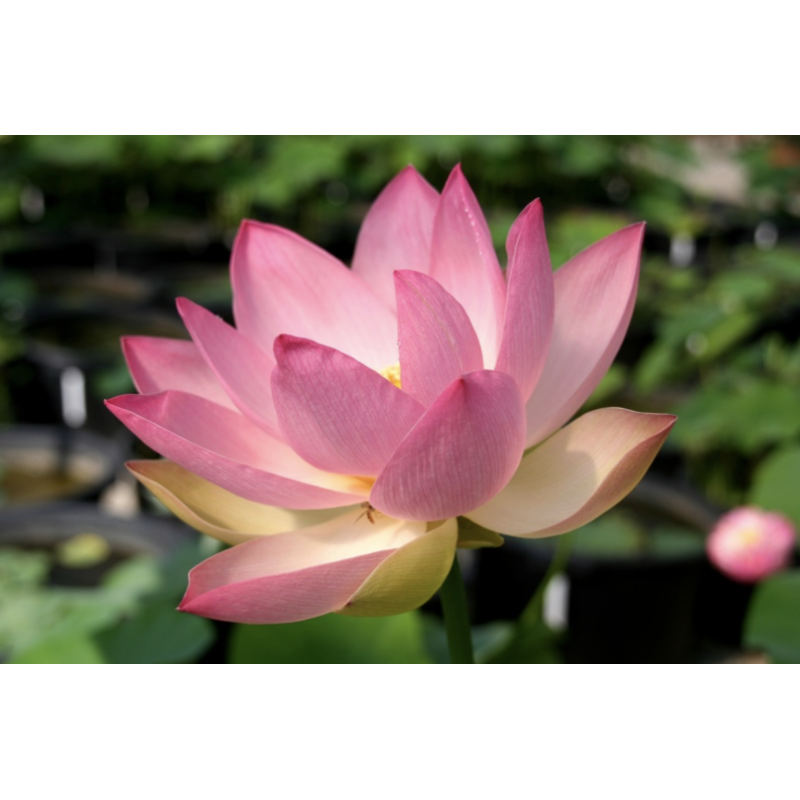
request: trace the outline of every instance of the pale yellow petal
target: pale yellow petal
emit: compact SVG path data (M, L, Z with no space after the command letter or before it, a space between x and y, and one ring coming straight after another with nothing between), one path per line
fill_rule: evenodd
M588 413L561 430L526 456L509 484L490 501L466 516L477 524L502 534L535 538L565 533L589 522L616 504L632 490L648 469L675 421L672 415L644 414L608 407Z
M264 536L310 527L346 513L349 508L341 508L305 511L294 511L261 504L241 498L203 479L167 459L129 462L128 468L167 508L188 525L227 544L235 545Z
M404 613L419 607L432 597L447 577L455 555L458 532L456 519L450 519L438 524L415 540L401 547L378 566L345 606L338 613L351 616L384 616Z

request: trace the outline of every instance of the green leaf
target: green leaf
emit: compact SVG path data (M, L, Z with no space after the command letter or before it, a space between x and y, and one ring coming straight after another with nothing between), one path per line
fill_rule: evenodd
M88 636L77 634L54 638L49 638L19 653L12 659L12 663L21 664L100 664L105 663L101 652Z
M396 616L376 618L354 618L333 614L299 623L269 626L253 626L237 625L232 634L228 659L233 663L308 663L312 664L381 663L426 663L430 661L424 649L422 623L418 611Z
M145 664L187 663L205 652L214 640L215 632L212 623L207 619L177 612L173 607L162 602L154 602L145 606L132 618L97 635L96 640L108 663Z
M766 650L776 663L800 663L800 569L771 577L756 588L745 623L744 640L748 648Z
M800 527L800 465L800 447L790 447L774 452L761 463L755 474L749 498L750 503L771 511L783 513Z

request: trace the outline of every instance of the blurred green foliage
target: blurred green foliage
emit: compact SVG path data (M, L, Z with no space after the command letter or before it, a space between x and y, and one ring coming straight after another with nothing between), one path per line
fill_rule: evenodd
M0 548L0 660L15 663L173 663L189 661L203 654L212 644L216 634L209 620L175 613L175 608L185 588L185 574L202 558L197 547L191 544L162 563L144 556L128 560L110 570L97 587L83 588L50 585L49 577L55 553L43 550L25 550L6 547Z

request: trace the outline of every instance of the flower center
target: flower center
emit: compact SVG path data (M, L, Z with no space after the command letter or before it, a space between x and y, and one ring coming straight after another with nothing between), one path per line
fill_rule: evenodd
M762 538L762 533L756 526L749 526L738 531L737 542L740 548L750 548L758 546L761 542Z
M398 388L402 388L401 383L400 363L397 363L393 365L385 368L379 374Z

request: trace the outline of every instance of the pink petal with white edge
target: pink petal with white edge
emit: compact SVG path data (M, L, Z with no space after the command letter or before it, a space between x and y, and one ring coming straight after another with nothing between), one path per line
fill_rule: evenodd
M299 509L309 509L350 505L364 499L368 484L358 479L323 472L306 463L286 444L254 425L237 412L181 392L166 392L153 395L126 395L105 402L108 408L135 434L156 452L211 482L243 498L264 504Z
M503 277L485 218L476 198L458 165L452 172L443 191L435 220L431 250L431 262L430 275L463 306L471 321L482 347L484 364L489 368L495 365L502 333L506 291Z
M522 391L523 398L528 401L543 371L549 350L553 325L555 303L553 277L545 230L541 203L537 199L525 209L513 225L508 237L507 248L509 257L506 304L503 334L496 368L514 377Z
M280 227L245 221L239 230L232 257L232 280L234 292L234 312L238 330L266 350L271 350L277 335L286 334L310 339L345 353L378 371L397 362L396 319L393 309L380 300L364 281L339 261L306 240Z
M377 475L425 410L421 405L382 376L347 355L311 341L288 336L279 336L275 343L276 368L272 377L272 392L283 436L296 452L309 463L328 472L367 476Z
M433 279L417 272L399 271L395 275L398 317L398 331L402 384L403 390L426 406L430 406L444 389L462 374L483 369L483 362L480 344L468 317L462 306Z
M142 394L149 394L172 390L182 391L193 394L229 408L235 408L233 403L192 341L140 336L122 337L122 348L130 372L137 390Z
M351 512L315 527L252 541L235 547L210 558L191 571L189 588L179 608L183 611L219 620L255 624L267 624L300 621L343 609L378 567L400 549L426 535L426 525L377 516L372 523L363 512Z
M565 533L588 523L616 504L632 490L644 475L677 419L672 415L643 414L616 408L605 408L582 416L524 457L518 470L506 488L481 507L465 515L473 522L501 534L535 538Z
M170 461L163 460L131 461L126 465L133 475L157 497L167 508L188 525L227 544L235 545L258 538L317 525L343 513L343 508L297 511L256 503L237 496Z
M518 466L524 447L524 408L518 386L508 375L490 370L467 374L452 383L439 397L400 446L376 481L370 496L371 505L391 516L416 520L435 520L458 516L483 504L504 487Z
M181 297L177 302L177 308L188 330L199 350L238 409L253 422L274 435L279 435L279 427L270 389L270 378L275 362L272 352L267 353L217 316L187 299Z
M352 265L352 270L366 282L387 306L394 307L395 296L393 274L397 270L413 270L425 273L429 270L432 230L439 199L439 195L413 167L408 166L388 184L373 204L365 218L359 233Z
M555 315L550 349L544 371L526 407L528 424L527 447L540 442L568 421L583 404L608 370L625 336L632 315L637 290L644 224L637 224L624 229L602 240L576 256L555 273Z

